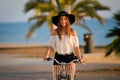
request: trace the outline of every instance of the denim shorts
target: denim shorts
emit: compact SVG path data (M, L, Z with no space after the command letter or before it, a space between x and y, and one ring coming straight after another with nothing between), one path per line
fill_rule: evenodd
M63 62L67 63L71 62L74 58L74 53L72 52L69 54L62 55L62 54L56 52L55 55L54 59L57 59L59 62ZM55 61L54 60L53 65L60 65Z

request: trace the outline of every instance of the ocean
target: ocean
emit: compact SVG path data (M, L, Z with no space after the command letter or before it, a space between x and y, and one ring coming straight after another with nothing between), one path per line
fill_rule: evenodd
M41 27L36 29L34 33L29 40L26 40L26 35L29 29L32 24L33 23L25 22L15 22L17 23L13 22L15 23L0 23L0 43L14 43L29 44L35 44L48 45L49 43L50 31L48 27L47 28L47 23L44 23ZM109 31L109 29L112 29L116 24L114 19L110 18L106 20L109 20L103 24L103 26L95 19L90 20L86 20L85 24L91 29L93 33L94 45L97 46L104 46L108 44L112 41L112 38L105 38L105 36ZM80 45L84 45L84 34L89 33L89 32L80 26L74 25L72 25L73 28L77 30L79 41Z

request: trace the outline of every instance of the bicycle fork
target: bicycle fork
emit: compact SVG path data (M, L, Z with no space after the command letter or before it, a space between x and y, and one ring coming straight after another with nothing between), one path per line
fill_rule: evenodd
M61 67L60 76L61 80L65 80L67 78L66 69L65 71L66 67L67 66L63 65Z
M54 75L54 80L74 80L74 73L73 75L74 71L71 67L70 65L58 65L56 66L54 72L55 70Z
M72 70L70 65L61 65L60 80L72 80L71 77L71 70Z

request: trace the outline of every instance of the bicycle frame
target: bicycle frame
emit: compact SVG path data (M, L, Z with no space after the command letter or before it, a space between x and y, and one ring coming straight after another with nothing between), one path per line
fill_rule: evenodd
M54 61L55 61L59 64L61 65L57 65L53 68L57 71L54 71L54 75L52 76L56 79L54 80L75 80L72 78L75 78L71 76L75 76L71 74L74 73L71 71L73 71L70 65L71 64L75 61L78 62L79 60L80 59L75 59L68 63L60 62L58 60L54 59Z

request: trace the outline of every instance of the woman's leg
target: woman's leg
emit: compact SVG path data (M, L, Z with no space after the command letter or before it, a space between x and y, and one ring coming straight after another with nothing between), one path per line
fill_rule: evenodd
M77 64L73 63L71 65L71 80L74 80L76 71L76 65Z
M53 65L53 80L59 80L60 76L59 78L60 72L60 65Z
M58 77L59 79L60 69L60 65L57 64L55 60L53 63L53 80L59 80ZM60 61L60 57L59 59L60 56L56 51L54 59L58 59L56 60Z

